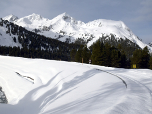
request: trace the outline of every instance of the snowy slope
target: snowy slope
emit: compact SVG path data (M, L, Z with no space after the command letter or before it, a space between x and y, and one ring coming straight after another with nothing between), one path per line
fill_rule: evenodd
M31 30L37 28L38 28L45 25L45 24L49 24L49 20L45 18L44 18L40 15L34 14L34 13L31 15L27 16L23 18L21 18L17 20L16 19L14 23L26 28L31 29Z
M12 14L10 15L9 15L3 18L3 20L7 20L11 22L13 22L17 20L18 19L20 19L18 17Z
M44 35L44 36L54 38L64 42L67 40L65 39L70 39L71 41L69 42L74 42L76 39L81 38L85 40L86 41L90 39L92 41L89 41L87 45L89 46L91 45L102 36L111 36L112 33L114 35L116 39L120 39L121 38L126 39L126 38L130 40L138 45L142 48L146 47L147 45L152 52L152 48L138 39L136 35L134 35L132 31L121 21L117 21L101 19L96 20L86 23L79 21L70 16L66 13L61 14L51 20L42 17L42 16L33 13L32 15L26 16L22 18L14 20L14 23L20 26L27 28L28 30L32 30L37 29L41 31L41 32L37 33ZM5 17L2 19L10 20L11 17Z
M108 35L109 37L111 33L112 34L116 36L116 38L119 38L117 39L121 38L125 39L126 38L133 42L137 44L142 48L144 48L146 45L147 47L147 45L140 41L126 25L121 21L116 21L110 20L101 19L97 20L90 22L86 24L86 28L90 27L88 28L92 29L92 30L88 32L94 31L95 33L93 34L96 34L96 38L89 42L90 46L95 40L96 42L97 38L102 37L103 33L105 37L106 36Z
M149 45L150 46L152 47L152 42L150 42Z
M132 70L127 69L111 68L100 66L83 64L79 63L59 61L36 59L30 59L0 56L0 85L5 93L8 99L8 104L0 104L0 113L5 114L11 114L12 112L15 114L79 114L152 114L152 103L151 99L152 83L152 71L145 69L130 69Z
M18 43L18 39L17 42L14 42L13 39L15 36L17 38L19 36L11 34L6 34L6 31L8 31L8 28L6 28L6 25L2 25L4 26L0 26L0 46L8 46L13 47L14 46L19 47L17 46L21 47L21 45L22 44Z

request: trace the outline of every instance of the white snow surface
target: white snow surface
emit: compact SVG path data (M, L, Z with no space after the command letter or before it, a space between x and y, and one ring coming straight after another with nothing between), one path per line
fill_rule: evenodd
M45 35L44 36L53 38L65 42L67 38L71 38L71 42L73 42L78 38L82 38L85 40L92 38L92 40L86 45L90 46L101 37L104 35L105 36L110 36L111 34L115 35L117 39L123 38L124 39L128 39L140 46L141 48L145 48L143 47L148 46L149 50L152 51L152 47L151 47L148 45L139 40L137 36L133 34L133 32L121 21L117 21L101 19L96 20L86 23L79 21L70 16L66 13L61 14L54 18L50 20L51 19L43 18L41 15L33 13L32 15L26 16L22 18L16 19L13 22L18 25L24 27L29 30L38 29L42 31L37 34ZM9 20L14 17L9 16L5 17L2 19ZM49 28L48 30L44 30L45 27ZM59 39L59 35L63 35L60 37Z
M4 26L0 26L0 46L6 46L15 47L13 46L19 47L23 47L21 45L18 41L18 39L15 43L13 40L14 37L18 38L17 37L19 36L11 34L6 34L7 28Z
M30 59L15 57L4 56L0 56L0 85L5 93L8 100L8 104L0 104L0 113L3 114L61 114L152 114L152 98L151 94L152 90L152 71L147 69L124 69L92 65L70 62L59 61L38 59Z

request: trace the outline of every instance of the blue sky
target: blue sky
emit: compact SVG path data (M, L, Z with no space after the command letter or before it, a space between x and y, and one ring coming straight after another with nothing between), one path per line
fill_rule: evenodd
M146 43L152 42L152 0L0 0L0 17L4 17L11 14L18 16L20 18L29 15L33 13L39 14L44 17L47 18L51 19L62 13L66 12L68 14L78 20L80 20L86 23L97 19L106 19L118 21L120 20L124 22L133 32L133 33L141 39Z

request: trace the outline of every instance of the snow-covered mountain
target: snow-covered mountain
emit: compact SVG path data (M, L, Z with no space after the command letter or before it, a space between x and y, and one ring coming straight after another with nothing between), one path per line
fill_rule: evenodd
M93 44L93 42L94 42L100 38L100 37L107 36L111 37L111 34L115 36L116 39L121 39L119 38L125 39L127 38L128 39L134 43L135 43L140 46L139 47L143 48L147 45L149 49L152 50L152 48L148 45L144 43L140 40L138 38L122 21L117 21L101 19L96 20L86 23L79 21L70 16L66 13L61 14L51 20L46 18L44 18L40 15L34 13L31 15L27 16L18 19L16 16L11 15L3 18L4 19L13 22L18 25L24 27L29 30L32 31L36 32L39 34L56 39L57 39L64 42L68 40L70 42L75 42L76 39L80 38L87 42L88 47L89 46Z
M149 45L150 46L152 47L152 42L150 42Z

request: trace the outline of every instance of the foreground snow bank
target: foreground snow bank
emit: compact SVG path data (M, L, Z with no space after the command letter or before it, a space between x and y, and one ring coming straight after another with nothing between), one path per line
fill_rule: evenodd
M36 59L27 59L23 58L11 57L0 56L0 86L2 86L8 100L8 104L0 104L0 113L11 114L12 112L16 114L66 114L104 114L141 114L151 114L152 110L151 93L152 87L150 83L146 83L152 81L152 71L148 70L127 70L123 69L102 67L103 66L88 65L79 63L59 61Z

